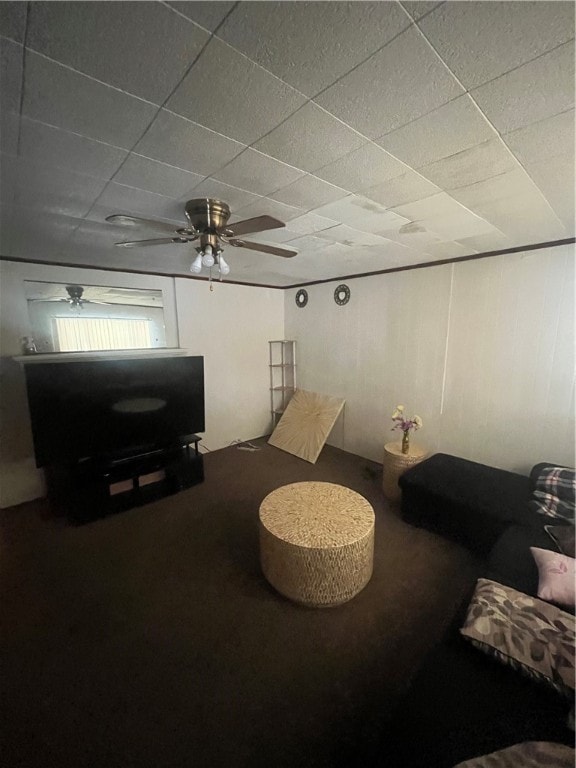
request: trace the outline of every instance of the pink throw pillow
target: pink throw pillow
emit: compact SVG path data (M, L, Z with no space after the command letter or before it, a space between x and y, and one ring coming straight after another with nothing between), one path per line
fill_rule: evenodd
M539 579L538 598L566 606L575 606L576 600L576 559L547 550L531 547L530 549L537 565L539 573Z

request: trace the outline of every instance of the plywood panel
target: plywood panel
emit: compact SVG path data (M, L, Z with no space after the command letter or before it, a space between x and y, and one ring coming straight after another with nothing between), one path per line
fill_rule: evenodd
M294 394L268 442L274 446L299 457L311 463L315 463L324 445L329 434L345 403L344 399L299 389L297 389Z

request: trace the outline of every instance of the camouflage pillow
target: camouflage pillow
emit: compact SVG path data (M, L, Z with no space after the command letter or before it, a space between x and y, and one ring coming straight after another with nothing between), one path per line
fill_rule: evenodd
M549 742L524 742L480 757L474 758L458 764L455 768L517 768L521 766L525 768L573 768L575 754L574 749L566 745Z
M478 648L534 679L545 682L562 694L573 698L575 666L575 617L553 605L487 579L479 579L467 615L465 623L460 632Z

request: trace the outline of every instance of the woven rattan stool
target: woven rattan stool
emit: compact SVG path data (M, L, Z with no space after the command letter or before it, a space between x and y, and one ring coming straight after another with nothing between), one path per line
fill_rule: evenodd
M301 482L283 486L269 494L262 502L259 510L260 528L260 555L262 568L267 581L281 594L298 603L312 607L329 607L344 603L360 592L372 576L374 540L374 511L366 499L350 489L336 484L320 482Z

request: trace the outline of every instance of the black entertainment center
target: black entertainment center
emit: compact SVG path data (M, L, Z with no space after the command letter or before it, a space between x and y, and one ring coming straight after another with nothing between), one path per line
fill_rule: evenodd
M26 366L26 380L37 466L45 468L49 497L53 509L79 522L83 522L141 505L192 486L204 480L203 460L198 445L201 438L195 433L204 431L204 374L202 357L172 357L87 360L58 362L36 362Z

